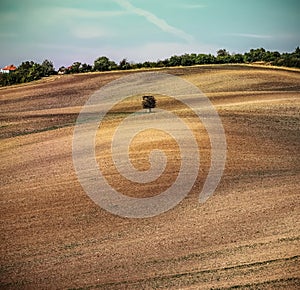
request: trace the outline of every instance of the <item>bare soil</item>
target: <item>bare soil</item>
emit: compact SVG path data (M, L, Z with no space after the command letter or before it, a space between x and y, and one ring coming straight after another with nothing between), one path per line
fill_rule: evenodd
M253 289L300 289L300 283L300 146L300 71L257 66L235 65L213 65L160 70L182 77L199 87L210 99L219 113L226 133L227 143L227 160L224 174L214 195L202 204L198 204L198 196L208 171L210 162L210 146L208 137L203 127L186 107L169 97L157 96L158 107L172 111L185 120L195 134L200 149L201 167L195 184L188 196L178 206L167 212L153 218L137 219L122 218L111 214L93 203L82 188L77 178L72 161L72 140L75 121L82 107L91 94L109 82L132 72L98 73L56 76L29 84L0 88L0 159L1 188L0 203L1 233L0 238L0 289L228 289L232 288ZM169 187L175 179L180 166L177 143L163 133L145 132L134 140L130 153L133 164L140 170L149 168L148 155L151 149L161 146L168 157L168 164L163 176L156 182L138 186L121 177L114 167L108 149L114 131L119 122L133 110L140 109L140 99L134 97L122 103L109 114L96 140L108 145L107 150L98 155L98 161L110 183L125 194L138 197L152 196Z

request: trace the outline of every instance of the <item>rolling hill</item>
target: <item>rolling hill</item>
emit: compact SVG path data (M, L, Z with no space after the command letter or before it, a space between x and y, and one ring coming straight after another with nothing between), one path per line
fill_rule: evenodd
M227 143L227 159L224 173L215 194L202 204L198 204L198 196L208 171L210 162L210 145L206 132L185 107L170 96L156 96L158 107L174 112L187 121L194 132L200 149L201 163L199 174L189 195L176 207L158 216L142 219L129 219L113 215L97 206L83 190L77 178L72 159L72 145L73 131L78 114L90 95L111 81L136 72L112 72L54 76L35 82L22 85L0 88L1 176L0 214L1 218L1 237L0 288L5 289L151 289L155 288L176 289L213 289L217 288L270 289L277 288L296 289L300 284L299 262L300 258L300 182L300 70L246 65L210 65L159 70L180 77L199 87L211 101L218 112L224 127ZM148 169L147 157L152 147L161 146L165 151L169 161L163 176L158 181L136 187L118 174L109 155L109 149L98 154L97 160L111 184L131 196L140 197L152 196L166 189L173 183L179 168L178 148L175 141L164 134L148 131L136 139L130 152L133 164L140 170ZM97 143L109 144L116 126L133 111L141 108L140 96L135 96L123 102L109 114L101 132L97 136Z

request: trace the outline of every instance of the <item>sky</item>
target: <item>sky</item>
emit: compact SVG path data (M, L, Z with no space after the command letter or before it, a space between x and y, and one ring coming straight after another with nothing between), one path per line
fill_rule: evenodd
M155 61L184 53L209 53L216 54L217 49L224 48L233 53L243 53L253 48L263 47L268 50L283 52L290 52L300 45L300 0L295 0L0 0L0 67L10 64L19 65L22 61L31 60L41 63L45 59L51 60L57 69L61 66L68 66L76 61L92 64L97 57L106 56L118 63L124 58L131 62Z

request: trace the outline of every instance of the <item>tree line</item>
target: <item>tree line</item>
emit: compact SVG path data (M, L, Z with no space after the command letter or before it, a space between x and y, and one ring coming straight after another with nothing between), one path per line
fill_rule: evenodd
M218 50L216 56L211 54L198 54L194 53L190 54L176 55L170 57L164 60L159 60L155 62L146 61L141 63L130 63L125 59L121 60L118 64L105 56L101 56L95 60L93 65L79 62L74 62L70 67L60 67L58 71L55 70L52 61L46 60L40 64L30 61L23 62L15 71L8 73L4 73L0 74L0 86L5 86L15 84L28 82L59 73L69 74L78 73L83 73L97 71L103 71L124 70L146 68L155 68L181 66L187 66L209 64L251 63L260 62L267 63L271 65L280 66L300 68L300 49L298 46L293 53L280 53L277 51L266 51L264 48L252 49L248 52L241 54L230 53L225 49Z
M0 76L0 86L4 86L16 84L24 83L40 79L47 76L53 75L57 73L55 70L52 62L48 60L43 60L42 64L36 63L32 61L28 61L22 62L22 64L14 71L7 73L1 73Z

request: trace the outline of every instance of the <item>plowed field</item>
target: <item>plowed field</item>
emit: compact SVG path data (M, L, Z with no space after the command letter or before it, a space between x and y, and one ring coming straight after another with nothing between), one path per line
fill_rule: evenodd
M190 193L178 206L158 216L142 219L132 219L115 216L96 205L83 190L77 178L72 162L72 140L75 121L82 107L91 94L113 80L135 72L116 72L55 76L29 84L0 88L0 172L1 184L0 207L1 230L0 239L0 289L156 289L209 289L213 288L278 289L300 289L300 92L300 72L296 70L277 69L268 67L231 65L214 65L160 70L182 77L199 87L211 100L219 114L225 130L227 143L227 158L225 170L216 192L203 204L198 204L198 197L210 164L209 140L188 110L168 97L157 96L158 107L178 113L182 118L187 118L190 126L200 133L196 136L199 144L201 160L199 175ZM162 135L157 134L153 140L151 132L146 132L134 141L131 157L133 163L140 170L147 169L148 154L152 147L161 145L169 160L164 177L157 182L145 184L142 189L132 187L129 195L139 197L151 196L171 185L178 170L178 149L176 143ZM139 109L141 101L134 98L120 104L119 109L109 115L98 141L109 143L116 124L133 109ZM112 163L104 168L109 182L126 193L130 185L127 180L118 178ZM99 164L107 159L109 164L109 152L104 151L98 159Z

